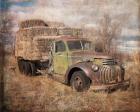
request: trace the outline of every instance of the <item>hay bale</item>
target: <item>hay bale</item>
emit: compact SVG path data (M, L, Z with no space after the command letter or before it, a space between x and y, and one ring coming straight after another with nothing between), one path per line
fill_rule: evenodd
M27 38L29 38L39 36L54 36L65 35L69 35L78 37L83 35L82 32L82 30L81 29L69 28L64 28L66 27L62 28L57 28L53 27L55 28L47 27L33 27L31 28L21 29L17 32L21 39L22 37L26 39Z
M21 21L19 25L20 29L28 28L33 27L43 26L48 27L58 27L56 28L61 27L66 27L64 23L52 21L47 21L47 23L42 20L36 19L30 19L32 20L27 20Z
M51 21L47 21L48 26L51 27L58 27L56 28L62 27L66 27L64 23Z
M49 26L42 20L33 19L31 20L27 20L20 22L19 26L21 30L22 29L31 27L42 26L47 26L45 27Z
M82 30L82 29L71 28L67 28L65 27L63 28L59 28L58 31L58 35L69 35L78 37L83 35Z
M26 20L21 22L20 25L19 35L22 37L28 37L41 36L45 35L46 36L51 36L64 35L79 36L83 35L82 32L82 30L80 29L65 27L65 24L60 22L52 22L48 21L47 24L42 20L33 19L31 20Z
M31 60L40 60L44 58L42 57L48 57L48 53L46 53L50 51L47 51L49 43L49 39L53 39L55 35L57 37L58 37L62 35L69 35L78 37L82 35L82 30L80 29L64 27L49 27L51 26L55 26L55 25L59 26L63 26L63 24L58 24L58 22L54 22L47 24L44 21L40 20L27 20L22 22L21 22L19 31L17 32L16 39L16 45L15 55L18 57L23 57L24 59ZM40 35L41 36L43 36L46 38L41 39ZM38 38L39 36L39 40Z
M20 29L17 33L20 37L29 38L37 36L53 36L58 35L57 28L53 28L43 27L31 27L33 28Z

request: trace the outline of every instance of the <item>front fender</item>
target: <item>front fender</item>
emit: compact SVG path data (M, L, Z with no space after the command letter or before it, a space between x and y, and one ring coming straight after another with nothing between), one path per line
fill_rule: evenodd
M93 75L94 73L91 67L92 67L92 63L90 62L82 62L75 64L69 67L67 71L66 70L65 79L65 83L69 85L70 84L70 80L72 75L75 71L80 71L80 70L84 72L87 77L89 77L90 81L91 80L93 79Z

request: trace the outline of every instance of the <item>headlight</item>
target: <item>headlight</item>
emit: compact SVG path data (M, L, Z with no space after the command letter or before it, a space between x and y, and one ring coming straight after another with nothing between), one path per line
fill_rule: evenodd
M92 68L94 72L97 72L99 69L100 68L96 65L92 65Z

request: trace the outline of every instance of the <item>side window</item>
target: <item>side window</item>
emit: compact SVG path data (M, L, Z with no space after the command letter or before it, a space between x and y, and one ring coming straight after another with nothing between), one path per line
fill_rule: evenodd
M64 52L66 49L65 45L63 41L59 41L55 43L55 52Z

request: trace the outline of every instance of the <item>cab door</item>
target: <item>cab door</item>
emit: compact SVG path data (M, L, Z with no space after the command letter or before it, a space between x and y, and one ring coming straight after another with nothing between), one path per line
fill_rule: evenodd
M65 74L66 71L68 67L68 54L65 42L61 41L56 41L54 47L55 45L53 57L53 61L54 73L61 74Z

